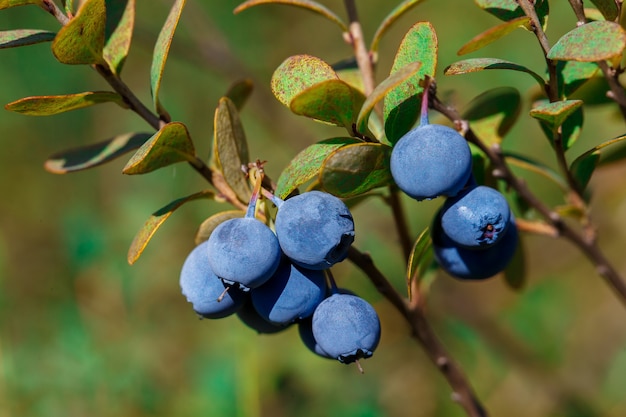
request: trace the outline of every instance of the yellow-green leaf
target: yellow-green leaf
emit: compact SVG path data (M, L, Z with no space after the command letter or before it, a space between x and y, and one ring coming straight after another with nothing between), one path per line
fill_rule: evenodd
M113 92L102 91L98 92L87 92L75 94L48 96L39 96L27 97L7 104L4 109L25 115L38 116L48 116L79 109L102 103L111 102L115 103L122 107L127 108L126 104L121 96Z
M504 69L524 72L532 76L540 86L543 89L545 85L544 79L538 74L524 66L508 61L495 58L476 58L459 61L450 65L444 70L444 75L457 75L486 70L500 69Z
M248 203L251 193L250 186L241 166L247 166L250 160L247 142L237 109L233 102L228 97L222 97L219 102L215 112L214 121L214 144L213 148L214 152L213 157L214 161L213 165L222 173L226 182L236 194L240 201Z
M271 80L271 89L275 97L286 106L290 107L292 99L305 90L320 82L338 78L337 74L329 64L319 58L309 55L296 55L288 58L274 71Z
M123 169L123 174L143 174L178 162L187 161L193 161L195 158L195 150L187 129L185 125L179 122L171 122L164 126L139 148Z
M208 239L215 228L220 224L227 220L235 218L240 218L244 217L246 213L240 210L231 210L227 211L223 211L213 215L203 221L199 227L196 234L195 239L195 244L198 245Z
M569 60L589 62L608 60L621 55L626 47L626 31L617 23L606 21L594 21L578 27L563 35L550 50L547 55L548 59L559 60Z
M349 30L346 24L333 11L322 5L314 1L306 0L248 0L234 9L235 14L239 13L254 6L265 4L280 4L294 6L308 10L318 14L328 19L338 25L344 33L349 31Z
M430 231L427 226L420 234L414 243L409 258L407 265L407 273L406 277L407 291L410 300L412 297L412 283L416 280L422 279L427 268L431 265L434 258L432 247L432 241L430 235Z
M143 226L135 236L128 251L127 258L129 264L135 263L141 255L149 242L159 228L173 213L176 210L187 202L199 199L211 199L215 198L213 191L205 190L200 192L178 199L170 203L153 213Z
M383 20L377 29L374 35L372 40L370 49L373 54L376 55L378 51L378 45L382 37L393 24L401 17L407 12L415 6L419 4L423 0L405 0L394 8Z
M460 48L457 54L462 55L476 51L501 38L521 27L529 28L530 18L526 16L523 16L503 23L497 26L491 28L474 37Z
M151 90L154 108L161 116L166 113L161 104L159 95L163 74L173 37L185 4L186 0L176 0L173 5L163 26L160 32L155 45L152 58L150 74L151 84Z
M520 113L521 107L521 97L519 92L513 87L500 87L488 91L473 99L464 113L463 118L469 121L472 129L480 139L490 145L501 143L505 135L510 130Z
M66 64L105 64L103 56L103 51L105 38L106 16L105 0L86 0L80 7L77 13L57 34L52 44L52 49L53 53L59 62Z
M33 30L23 29L21 30L0 31L0 49L17 47L52 41L56 35L56 33L43 30Z
M128 152L137 149L153 135L145 133L127 133L129 134L120 135L102 142L74 148L57 153L51 156L45 163L44 168L50 172L57 174L63 174L92 168L103 164L113 160Z
M110 68L114 73L119 74L124 64L130 48L135 20L135 0L106 0L106 20L105 43L103 55Z
M43 0L0 0L0 10L18 6L29 5L37 5L43 7Z

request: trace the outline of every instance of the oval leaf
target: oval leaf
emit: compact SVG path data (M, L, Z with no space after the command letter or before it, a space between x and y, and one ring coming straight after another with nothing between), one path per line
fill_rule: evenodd
M578 27L572 30L561 37L548 53L547 58L555 60L570 60L588 62L607 60L621 55L626 47L626 31L617 23L605 21L594 21Z
M488 91L478 96L470 103L468 108L463 115L463 118L469 121L472 129L478 137L489 145L501 143L503 138L513 125L520 113L521 107L521 95L515 88L509 87L500 87Z
M618 17L619 11L617 4L615 0L590 0L597 8L602 14L606 20L610 21L614 21Z
M198 245L208 239L215 228L220 224L227 220L235 218L240 218L244 217L246 213L244 211L236 210L229 211L225 211L217 213L203 221L199 227L195 237L195 244Z
M391 91L406 80L416 74L421 67L421 62L414 62L405 66L394 72L386 79L377 86L367 98L360 109L356 122L357 128L358 131L364 134L368 131L368 124L371 113L376 105Z
M55 37L57 33L43 30L30 30L24 29L22 30L0 31L0 49L17 47L52 41Z
M151 239L158 229L173 213L176 210L187 202L203 198L213 199L215 197L213 192L206 190L176 200L172 202L153 213L143 226L135 236L128 251L127 258L129 264L134 264L138 259Z
M392 147L376 143L361 143L350 145L346 145L331 153L324 161L319 178L322 187L328 192L342 198L355 197L372 189L388 185L393 181L390 173L389 162Z
M616 149L614 149L609 152L602 154L603 158L601 160L601 165L603 165L619 161L626 159L626 147L621 146ZM600 150L608 146L614 145L619 143L626 139L626 135L623 135L605 142L591 149L588 153L594 152L596 150Z
M290 108L293 113L338 126L346 128L350 134L354 131L352 127L356 120L357 113L365 100L363 93L354 88L347 83L338 79L333 79L318 83L301 92L293 98L290 104Z
M292 99L305 90L320 82L339 78L331 66L322 60L316 57L308 55L298 55L287 58L274 72L271 79L271 88L274 95L280 102L289 108Z
M571 164L570 169L572 175L578 184L581 190L584 190L587 186L591 178L594 171L599 164L601 154L599 150L585 153L579 157Z
M252 93L253 87L253 81L248 79L238 81L231 85L225 95L227 97L231 100L237 110L241 111L244 105L247 101Z
M504 21L509 21L526 15L523 10L518 4L516 0L475 0L475 3L482 9ZM549 11L549 5L548 0L537 0L535 3L535 10L544 30L546 29Z
M278 4L289 5L303 8L316 13L324 17L337 24L343 32L348 32L349 30L347 26L336 14L326 7L314 1L306 0L248 0L234 9L235 14L239 13L254 6L265 4Z
M53 155L45 162L45 169L56 174L63 174L87 169L95 167L111 161L128 152L137 149L153 135L145 133L130 133L128 134L120 135L105 141L85 146L78 147L60 152Z
M102 103L111 102L115 103L122 107L127 108L125 101L118 93L102 91L100 92L87 92L67 95L49 96L37 96L24 98L5 105L5 109L11 111L25 115L38 116L48 116L79 109Z
M406 33L395 56L391 74L398 71L410 63L421 62L421 67L416 73L396 88L389 92L385 98L383 109L385 130L388 141L393 144L412 128L415 123L420 112L420 104L417 96L424 91L419 82L427 76L434 77L437 65L438 43L434 27L428 22L418 22Z
M563 124L568 117L574 113L583 103L581 100L566 100L562 101L554 102L543 101L533 107L530 112L531 116L546 123L552 130L555 130Z
M378 45L382 37L387 30L402 16L408 11L415 6L423 0L405 0L393 9L385 18L379 26L376 31L373 37L371 44L370 50L376 55L378 50Z
M600 70L597 64L592 62L564 61L557 61L557 72L559 84L559 93L561 97L567 98L590 79L600 72Z
M161 104L159 96L161 83L165 65L174 34L186 1L184 0L176 0L173 5L163 26L160 32L155 45L152 58L150 74L151 84L151 90L154 108L161 115L166 114Z
M508 61L495 58L475 58L461 61L452 64L444 70L444 75L457 75L486 70L499 69L504 69L524 72L532 76L543 90L545 82L541 76L529 69L521 65Z
M459 49L457 53L458 55L462 55L476 51L501 38L507 35L520 27L524 27L528 28L530 23L530 17L524 16L509 21L489 29L473 38Z
M526 156L518 154L513 152L507 151L504 155L506 162L511 165L537 174L542 176L555 184L565 193L569 191L569 188L565 180L555 171L551 168L537 161L533 160Z
M331 153L340 148L349 144L361 143L361 141L355 138L339 137L324 140L309 146L296 155L282 172L277 181L275 193L279 198L284 199L296 189L318 175L325 160Z
M193 161L195 158L195 150L185 125L179 122L172 122L165 125L146 142L142 145L128 162L122 172L125 174L143 174L178 162L187 161Z
M43 7L43 0L0 0L0 10L18 6L29 5L37 5Z
M406 281L409 300L412 298L412 283L416 280L420 280L423 276L426 269L431 265L434 258L432 247L432 241L430 235L429 227L426 227L417 238L413 246L408 259Z
M232 101L226 97L222 97L219 102L215 112L214 121L214 155L213 153L214 164L223 175L226 182L236 194L240 201L248 202L251 194L249 183L242 170L242 166L246 166L250 161L248 147L244 131L236 108Z
M108 64L113 73L118 74L120 73L127 57L130 48L135 20L135 0L106 0L106 19L105 42L103 53L104 58Z
M53 53L59 62L66 64L104 64L103 52L105 37L105 33L106 9L104 0L88 0L82 3L76 15L57 34L52 44L52 49Z

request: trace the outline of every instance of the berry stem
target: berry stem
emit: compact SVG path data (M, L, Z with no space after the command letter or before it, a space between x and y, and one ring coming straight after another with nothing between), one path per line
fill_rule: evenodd
M247 209L245 217L254 218L256 210L257 202L261 193L262 188L262 184L264 176L264 171L262 167L258 167L256 171L257 175L255 179L255 185L250 198Z
M327 278L330 285L331 293L333 294L337 294L338 292L338 287L335 280L333 275L330 269L326 269L325 272Z
M424 81L422 98L421 105L420 122L420 126L424 126L429 124L429 118L428 114L430 90L431 82L431 78L427 76Z

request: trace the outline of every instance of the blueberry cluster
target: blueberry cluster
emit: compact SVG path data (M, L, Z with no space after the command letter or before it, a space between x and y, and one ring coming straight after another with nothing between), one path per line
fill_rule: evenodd
M453 129L442 125L429 124L427 110L429 88L425 88L422 100L422 112L419 126L405 134L393 148L390 161L391 174L399 188L409 196L419 201L443 196L447 199L434 218L431 233L435 258L440 266L452 276L463 279L482 279L490 277L502 271L512 259L518 244L517 228L507 200L501 193L492 188L476 184L472 174L472 158L470 148L463 136Z
M275 231L254 217L258 188L253 194L245 217L227 220L216 227L207 240L194 248L184 262L180 277L182 293L192 305L195 312L203 318L221 318L235 314L247 325L260 333L277 333L297 323L303 341L312 351L323 357L337 359L343 363L350 363L371 356L380 339L380 325L377 313L369 303L353 294L337 290L331 277L330 289L327 283L326 270L346 258L348 250L354 239L354 221L348 208L338 197L319 191L311 191L284 200L272 199L278 208L275 221Z

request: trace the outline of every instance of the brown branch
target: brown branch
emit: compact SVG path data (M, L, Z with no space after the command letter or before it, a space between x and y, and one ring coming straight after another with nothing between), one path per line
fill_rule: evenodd
M391 285L389 281L375 265L372 259L368 254L360 252L352 246L348 253L348 259L364 272L377 289L398 311L407 321L411 327L413 335L424 349L430 359L438 368L453 390L452 398L460 405L470 417L486 417L487 413L473 391L466 377L457 363L453 360L428 323L420 304L414 307L409 305L405 299Z
M348 40L354 48L355 55L359 69L363 79L365 96L369 96L375 88L375 80L371 58L366 46L365 43L362 30L354 0L344 0L345 7L347 11L349 19L349 29Z

